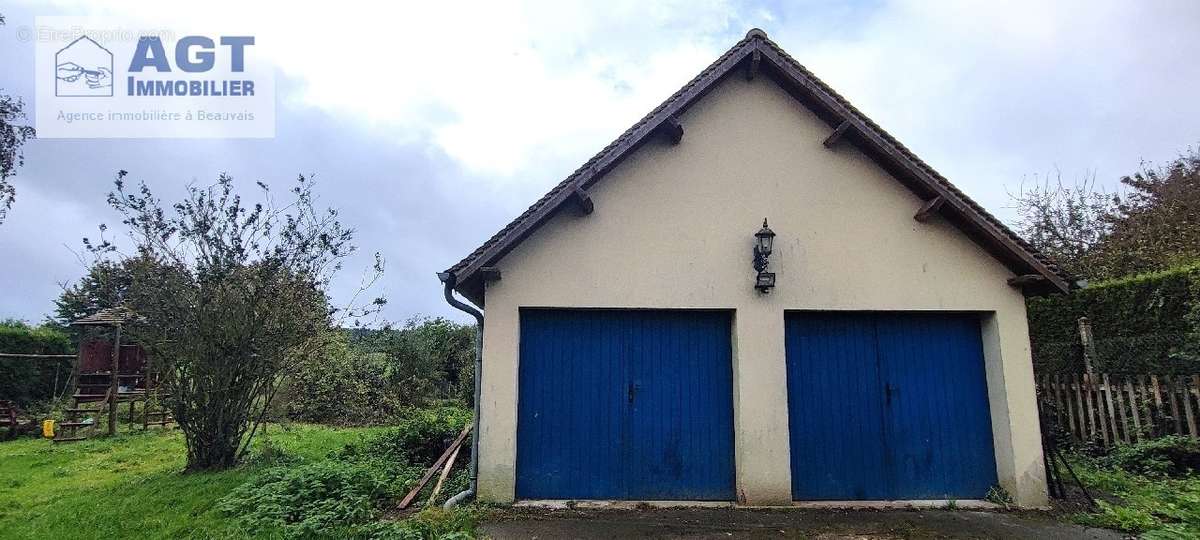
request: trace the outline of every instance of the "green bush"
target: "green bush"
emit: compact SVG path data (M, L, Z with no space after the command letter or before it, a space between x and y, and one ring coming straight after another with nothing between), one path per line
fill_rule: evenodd
M404 412L396 426L358 439L331 453L328 460L306 463L265 441L258 449L254 463L261 465L275 465L227 495L219 504L219 510L237 517L251 532L281 531L287 537L420 538L455 538L463 530L472 535L474 519L470 512L444 512L428 509L414 518L394 523L376 523L386 505L404 496L470 420L471 412L463 407L444 406ZM448 479L435 504L464 489L469 479L465 465L469 456L469 446L459 454L455 474ZM425 503L435 484L431 481L417 500Z
M288 418L302 421L341 425L369 425L389 423L402 411L410 408L429 406L440 401L452 400L470 405L473 394L474 328L439 318L429 319L413 318L401 328L343 331L324 353L294 365L287 382L277 399Z
M278 400L283 404L288 418L299 421L338 425L369 425L384 422L400 410L401 404L393 394L391 385L385 378L388 368L387 358L382 355L366 353L350 346L346 333L340 333L330 343L323 354L300 360L291 372Z
M49 400L63 390L72 372L72 359L0 359L0 399L15 401L20 407L27 408L37 402ZM0 352L27 354L74 354L74 347L69 336L58 329L46 326L32 327L22 322L9 320L0 322Z
M1067 295L1030 299L1027 305L1035 369L1042 373L1083 372L1077 320L1084 316L1089 317L1095 338L1097 356L1094 367L1097 371L1120 373L1191 373L1200 371L1200 355L1194 353L1200 319L1200 264L1173 270L1129 277L1095 284Z
M398 398L407 406L423 406L434 400L455 399L470 405L473 398L473 365L475 330L473 326L461 324L441 318L412 317L400 328L360 331L353 342L355 347L365 352L385 355L389 362L386 376L400 394Z
M1200 469L1200 443L1185 436L1172 435L1128 445L1120 445L1102 460L1103 464L1139 474L1152 475L1184 476Z
M348 445L342 452L342 457L347 459L368 458L383 456L392 461L415 465L431 465L453 441L471 419L471 411L462 407L443 406L430 409L416 409L408 411L393 428ZM458 459L466 458L470 448L465 447Z
M254 532L281 530L290 537L326 534L375 520L379 514L379 506L388 496L388 479L368 466L334 461L321 461L302 465L267 469L233 491L218 503L218 508L225 513L236 516L246 528Z
M377 470L386 471L396 489L407 493L426 469L431 466L460 433L471 417L471 412L465 408L454 406L442 406L436 408L410 410L403 415L396 426L346 445L337 455L338 459L369 465ZM469 444L465 444L459 452L454 469L433 504L438 504L468 487L469 481L468 466L471 450ZM418 501L427 502L436 482L430 482L418 497Z

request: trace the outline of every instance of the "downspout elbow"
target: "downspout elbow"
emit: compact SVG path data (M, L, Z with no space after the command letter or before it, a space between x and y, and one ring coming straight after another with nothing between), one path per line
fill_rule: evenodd
M462 301L454 296L454 288L457 283L457 278L453 273L447 272L437 273L439 279L444 283L444 296L448 304L471 315L476 321L478 326L482 328L484 320L484 314L473 306Z

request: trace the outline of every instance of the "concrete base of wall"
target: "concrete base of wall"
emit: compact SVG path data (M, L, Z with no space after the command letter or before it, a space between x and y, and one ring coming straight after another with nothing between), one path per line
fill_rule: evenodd
M795 501L789 506L774 506L742 505L728 501L638 501L616 500L529 500L515 502L512 507L525 508L568 509L609 509L630 510L646 508L745 508L749 509L762 508L778 509L783 508L812 509L863 509L886 510L917 509L943 509L952 505L958 509L981 510L999 510L1002 506L983 500L913 500L891 501Z
M792 503L792 507L796 508L817 509L875 509L879 510L896 509L944 509L953 504L955 508L977 510L998 510L1002 506L983 500L903 500L899 501L797 501Z
M614 509L631 510L649 507L654 508L729 508L738 507L733 501L644 501L610 500L526 500L516 502L511 506L521 508L572 509Z

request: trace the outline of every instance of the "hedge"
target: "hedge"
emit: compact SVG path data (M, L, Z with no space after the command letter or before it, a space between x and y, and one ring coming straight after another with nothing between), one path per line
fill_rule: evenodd
M0 358L0 399L14 401L22 407L52 398L55 393L54 385L57 380L59 392L71 376L72 359L24 359ZM32 327L17 321L0 322L0 352L28 354L74 354L74 346L69 334L50 327Z
M1200 361L1194 353L1197 342L1197 324L1200 320L1200 264L1171 270L1117 279L1096 284L1066 295L1032 299L1027 303L1035 369L1042 373L1083 371L1083 362L1077 322L1080 317L1087 316L1092 324L1097 356L1092 367L1099 372L1130 373L1200 373Z

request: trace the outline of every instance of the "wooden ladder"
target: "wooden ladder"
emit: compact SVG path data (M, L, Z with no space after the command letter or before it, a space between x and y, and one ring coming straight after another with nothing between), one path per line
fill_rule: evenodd
M64 410L65 420L57 424L53 441L56 443L82 441L88 438L86 434L87 430L94 429L99 423L99 419L106 415L108 402L111 398L111 391L106 391L101 401L95 401L94 396L74 394L72 407ZM82 404L97 404L95 408L83 407ZM86 421L87 415L91 415L91 422ZM81 429L86 431L80 434Z

